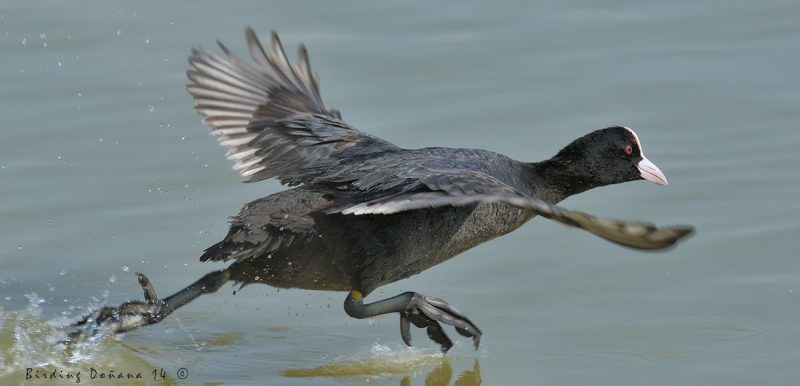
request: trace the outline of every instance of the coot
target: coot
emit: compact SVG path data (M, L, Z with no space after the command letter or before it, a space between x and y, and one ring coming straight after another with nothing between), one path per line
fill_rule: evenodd
M230 280L239 284L261 283L278 287L349 292L343 305L347 314L358 319L389 313L399 313L402 339L410 345L410 324L427 329L427 335L446 352L452 345L441 324L453 326L458 333L472 339L477 349L482 333L475 323L444 300L411 291L367 304L363 299L379 286L412 276L479 244L513 231L537 215L569 226L583 229L617 244L641 250L662 250L693 233L689 226L659 227L646 223L604 219L554 205L566 197L601 186L643 179L661 185L668 185L665 175L644 156L641 140L631 128L614 126L594 131L570 143L550 159L527 164L487 150L448 148L405 149L349 126L338 111L326 108L320 95L317 77L311 70L306 50L301 44L297 61L290 65L277 35L273 31L270 49L266 51L250 28L245 33L254 66L244 62L220 43L223 57L196 48L191 52L188 91L195 99L195 108L234 163L233 167L248 183L274 178L293 188L247 203L234 218L226 238L204 251L201 261L233 261L228 268L213 272L173 295L160 300L146 276L137 274L145 293L145 301L130 301L118 307L105 307L76 325L111 325L118 333L157 322L204 293L214 292Z

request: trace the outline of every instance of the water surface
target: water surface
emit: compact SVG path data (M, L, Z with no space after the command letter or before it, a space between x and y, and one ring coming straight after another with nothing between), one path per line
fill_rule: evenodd
M800 377L796 364L800 351L800 260L798 256L800 106L800 4L792 1L688 1L649 3L623 0L603 3L543 2L428 3L420 1L400 4L268 2L136 5L119 2L20 2L0 4L0 275L0 384L18 384L29 367L89 372L91 368L145 373L164 368L168 384L322 384L687 385L791 385ZM252 285L233 295L230 285L183 308L162 323L118 337L103 335L68 352L58 345L62 326L93 307L141 297L133 272L145 271L163 296L224 265L197 262L200 252L226 234L227 220L243 203L282 189L276 182L243 185L191 108L191 99L183 89L189 48L201 45L211 50L217 37L242 53L244 25L252 25L262 35L277 29L291 52L300 41L307 45L328 106L341 109L350 124L405 147L442 146L487 148L527 162L549 157L569 141L594 129L618 123L637 129L648 155L671 180L665 189L642 181L604 188L565 200L564 206L606 216L695 225L699 234L675 250L654 254L631 251L542 219L414 277L382 288L370 297L380 298L411 290L444 298L468 314L485 332L479 351L461 338L446 359L439 356L421 331L413 331L417 346L410 350L401 343L396 315L367 320L351 320L342 310L343 293L282 290Z

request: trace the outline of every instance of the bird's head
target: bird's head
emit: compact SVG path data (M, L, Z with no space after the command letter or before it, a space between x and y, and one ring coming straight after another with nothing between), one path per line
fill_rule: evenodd
M581 176L588 186L586 188L596 187L643 179L659 185L667 185L667 179L658 167L644 156L641 142L637 134L630 128L619 126L614 126L594 131L572 142L563 149L554 157L576 174Z

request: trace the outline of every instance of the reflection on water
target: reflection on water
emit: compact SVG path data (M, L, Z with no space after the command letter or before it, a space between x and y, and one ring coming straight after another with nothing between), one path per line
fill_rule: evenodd
M451 361L463 362L468 358L445 356L441 354L412 349L393 350L383 345L373 345L369 357L362 359L340 361L308 369L291 369L280 372L284 376L294 378L327 377L344 378L365 378L369 379L401 376L400 385L411 385L411 378L427 371L425 378L425 385L435 385L442 386L451 385L465 386L481 384L479 358L474 358L470 369L464 370L458 375L453 384L453 368Z
M440 366L431 371L425 379L425 385L429 386L436 385L442 385L440 386L450 385L450 381L452 377L452 370L449 359L443 358ZM482 381L480 370L479 361L476 357L474 360L472 369L463 371L456 379L453 385L462 386L481 385ZM401 385L410 385L410 380L408 376L405 376L401 382Z

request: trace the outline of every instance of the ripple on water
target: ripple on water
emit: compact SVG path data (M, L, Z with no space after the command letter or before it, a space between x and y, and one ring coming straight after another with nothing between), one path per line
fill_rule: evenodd
M553 352L536 354L537 362L545 363L552 360L553 366L575 368L582 368L587 365L615 366L637 364L643 363L650 360L647 354L629 351L625 351L603 350L605 351Z
M685 331L685 335L692 337L719 340L730 340L743 339L758 336L762 334L764 330L749 326L732 320L729 316L713 314L715 315L705 315L691 322L692 325Z

